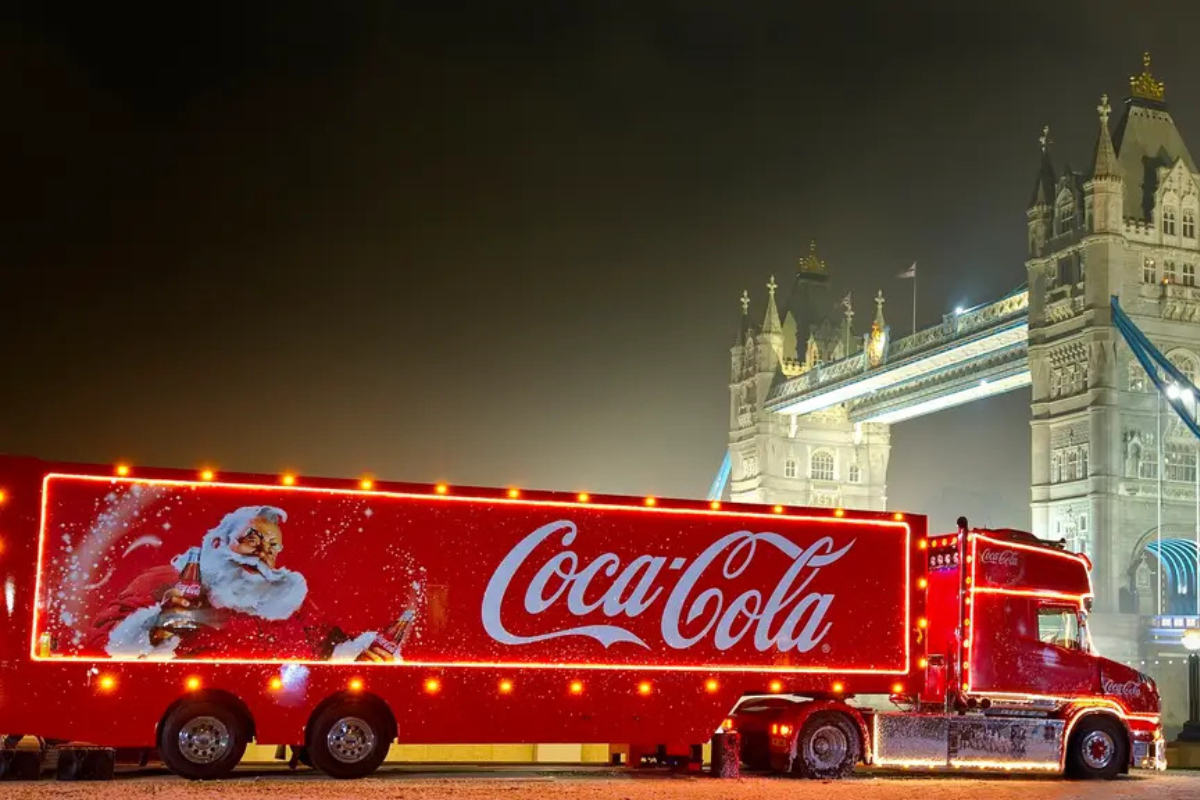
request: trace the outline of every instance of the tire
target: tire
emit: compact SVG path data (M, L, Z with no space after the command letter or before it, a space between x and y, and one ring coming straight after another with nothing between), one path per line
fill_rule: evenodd
M310 729L306 749L307 755L313 766L330 777L342 779L360 778L372 774L384 761L390 745L389 728L382 712L376 707L369 704L341 701L334 703L317 715Z
M248 726L241 716L226 705L210 701L184 702L170 712L159 730L159 754L165 765L176 775L193 780L222 778L230 774L240 761L245 751L249 737Z
M836 779L848 776L854 769L861 757L862 749L858 726L847 714L836 711L823 711L812 714L804 723L797 734L796 753L792 767L793 771L803 777L813 779Z
M1128 744L1124 729L1117 721L1106 716L1094 715L1085 718L1077 724L1067 745L1066 770L1068 777L1089 780L1111 780L1121 773L1129 760Z

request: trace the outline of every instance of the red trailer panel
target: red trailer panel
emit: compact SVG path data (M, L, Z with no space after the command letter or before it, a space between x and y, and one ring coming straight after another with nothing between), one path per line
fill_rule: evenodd
M12 623L0 647L0 729L126 746L152 746L167 709L190 692L219 692L243 705L261 742L300 744L321 703L349 690L376 698L391 710L402 742L703 742L742 693L756 691L889 693L897 683L914 686L923 644L924 518L872 513L729 506L717 509L695 502L385 484L306 480L291 486L263 476L227 476L207 481L179 471L146 470L124 477L102 468L13 460L0 466L8 503L0 509Z

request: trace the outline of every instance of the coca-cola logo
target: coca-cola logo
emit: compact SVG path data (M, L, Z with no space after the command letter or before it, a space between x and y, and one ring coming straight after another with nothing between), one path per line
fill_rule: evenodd
M749 635L756 649L807 652L822 642L833 624L825 620L835 595L807 590L821 570L837 562L854 546L854 540L835 550L834 540L826 535L804 548L779 533L740 531L723 536L689 562L685 557L640 555L627 561L609 551L585 563L572 548L578 533L574 522L562 519L539 528L519 542L500 563L487 585L481 608L483 627L494 640L511 646L574 636L592 638L606 647L623 642L649 649L649 643L626 627L612 622L615 618L634 619L656 607L662 643L675 650L687 649L710 636L716 649L727 650ZM533 620L552 607L564 605L571 616L604 620L591 624L525 633L512 632L500 617L508 592L515 590L523 596L523 608ZM771 590L749 589L729 598L722 586L744 574L757 557L778 561L780 553L792 562ZM515 575L536 557L541 564L524 589L512 586Z
M1102 685L1104 694L1126 698L1136 698L1141 695L1142 685L1140 681L1134 680L1130 680L1123 683L1118 683L1108 678L1102 678Z
M1009 550L999 550L989 549L984 552L981 557L982 563L986 565L992 565L1008 567L1017 567L1020 562L1020 557L1015 551Z

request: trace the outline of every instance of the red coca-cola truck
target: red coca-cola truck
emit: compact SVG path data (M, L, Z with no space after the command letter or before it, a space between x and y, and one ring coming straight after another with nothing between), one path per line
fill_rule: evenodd
M0 734L153 751L180 776L209 779L230 773L251 741L291 747L298 758L335 777L367 776L384 760L390 743L607 742L684 755L745 715L727 716L742 698L773 694L779 703L767 732L772 766L815 777L843 776L859 763L935 768L1065 769L1107 778L1133 765L1162 766L1157 689L1148 677L1092 653L1085 625L1091 592L1086 559L1012 532L969 532L929 539L924 517L901 514L392 483L62 464L0 458L0 564L7 624L0 642ZM897 710L872 708L870 699L890 698Z

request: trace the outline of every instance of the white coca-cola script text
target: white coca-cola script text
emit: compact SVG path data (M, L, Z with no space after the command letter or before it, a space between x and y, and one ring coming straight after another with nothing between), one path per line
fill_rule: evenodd
M658 624L663 643L671 649L686 649L709 637L717 650L728 650L750 634L756 650L809 652L827 636L832 623L825 620L835 595L807 590L821 570L834 564L854 546L853 540L836 550L833 538L823 536L804 548L778 533L739 531L720 538L694 558L641 555L624 562L616 553L606 552L585 563L571 548L578 534L576 524L562 519L535 530L515 546L500 563L487 585L482 604L482 622L488 634L499 643L519 645L572 636L592 638L607 647L620 642L651 648L645 640L615 620L637 618L653 607L661 609ZM603 617L606 621L520 634L508 629L500 615L509 591L522 591L511 583L527 562L538 567L523 590L523 607L530 620L561 603L574 618ZM757 557L788 565L771 590L749 589L728 598L722 584L740 577Z
M1010 550L1000 550L990 549L985 551L981 557L982 564L995 565L1011 567L1016 567L1019 563L1019 556L1017 552Z

